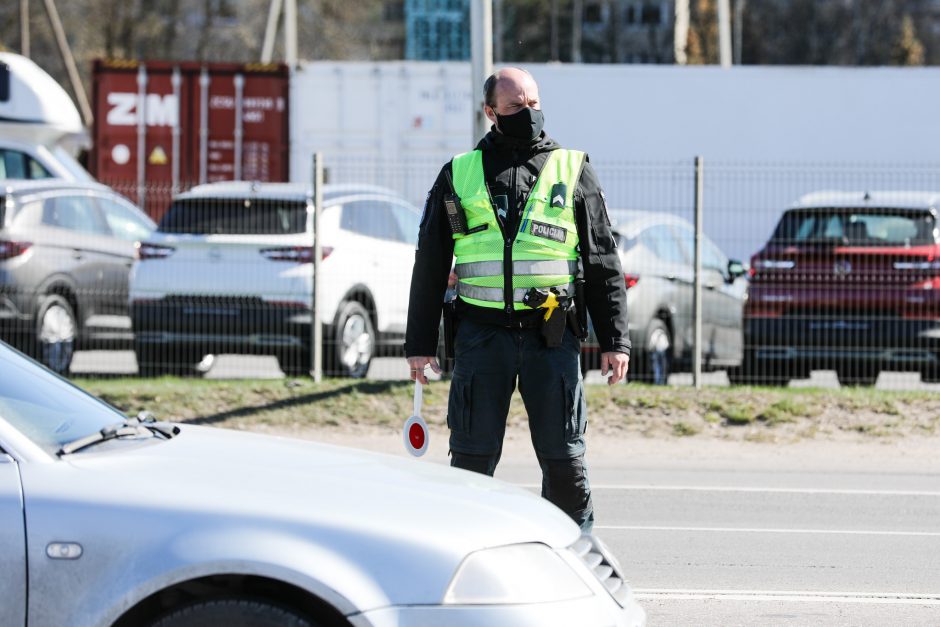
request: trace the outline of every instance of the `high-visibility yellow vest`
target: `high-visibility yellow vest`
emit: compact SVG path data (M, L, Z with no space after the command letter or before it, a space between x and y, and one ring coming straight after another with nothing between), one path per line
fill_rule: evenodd
M573 198L585 157L582 151L556 149L550 153L529 196L517 230L513 233L503 233L485 183L481 151L476 150L453 157L452 166L454 190L459 198L467 219L468 234L454 234L458 294L465 302L482 307L502 308L507 311L527 309L521 298L532 287L545 289L554 287L561 294L573 297L579 242L576 224Z

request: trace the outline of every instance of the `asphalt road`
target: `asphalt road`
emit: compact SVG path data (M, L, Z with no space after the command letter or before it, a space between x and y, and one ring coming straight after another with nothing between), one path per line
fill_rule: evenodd
M848 472L803 468L806 461L797 458L770 468L753 468L728 462L660 463L641 466L605 457L591 465L598 534L617 555L653 625L855 625L940 625L940 465L922 472L887 472L860 467ZM539 478L532 463L502 465L496 476L537 490Z
M72 365L73 373L79 376L95 376L134 375L138 372L133 351L78 351ZM264 357L220 355L204 376L211 379L249 378L278 378L284 376L274 357ZM923 384L917 373L883 372L875 387L883 389L940 391L940 384ZM403 358L374 359L367 378L381 380L386 379L403 380L408 378L408 368ZM796 387L838 388L839 384L834 371L814 371L809 379L793 381L790 385ZM723 371L704 373L703 382L707 385L728 385L728 379ZM692 385L692 376L686 372L671 375L669 382L676 385ZM586 378L588 383L603 383L600 371L591 371Z

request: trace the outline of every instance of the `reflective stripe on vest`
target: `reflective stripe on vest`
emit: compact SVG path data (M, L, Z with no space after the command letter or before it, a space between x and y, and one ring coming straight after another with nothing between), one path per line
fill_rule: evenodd
M546 260L542 261L513 261L513 275L574 275L577 271L577 261L553 260ZM459 263L455 265L455 273L459 279L475 277L500 275L503 271L503 261L482 261L480 262Z
M471 232L465 235L454 235L458 295L468 303L483 307L523 310L527 308L521 301L524 294L533 287L544 289L553 287L569 290L577 270L578 237L574 208L574 196L585 157L581 151L558 149L550 153L531 189L516 233L505 233L498 220L485 183L481 151L473 151L456 156L452 162L454 190L459 197ZM508 251L511 256L511 277L503 277L506 270L504 255Z

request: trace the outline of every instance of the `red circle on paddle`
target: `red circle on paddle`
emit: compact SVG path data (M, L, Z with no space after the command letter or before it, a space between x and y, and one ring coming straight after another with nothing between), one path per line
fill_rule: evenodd
M416 449L420 449L424 447L426 436L424 429L419 423L415 423L410 426L409 433L409 439L412 446Z

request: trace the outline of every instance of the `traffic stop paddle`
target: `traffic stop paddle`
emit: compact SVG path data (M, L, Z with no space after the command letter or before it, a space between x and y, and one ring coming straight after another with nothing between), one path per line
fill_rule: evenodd
M406 450L412 455L416 457L420 457L427 451L429 438L427 425L421 416L421 409L423 398L421 381L415 380L414 403L414 410L413 415L406 420L403 429L403 439Z

